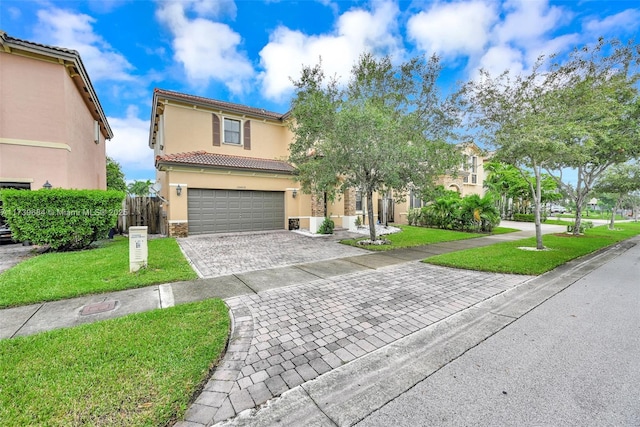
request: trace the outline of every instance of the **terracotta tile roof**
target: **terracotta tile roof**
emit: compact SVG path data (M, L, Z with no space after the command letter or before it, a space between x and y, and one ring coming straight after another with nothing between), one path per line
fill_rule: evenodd
M212 108L260 117L275 120L282 120L287 115L284 114L268 111L264 109L251 107L245 105L216 100L208 98L172 91L156 88L155 93L156 96L164 96L171 99L192 102Z
M217 167L231 169L240 169L264 171L289 173L293 173L295 169L289 164L283 161L257 158L208 153L204 151L196 151L192 152L170 154L162 156L156 156L156 166L160 164L180 164L196 166L213 167Z
M37 47L69 54L75 56L80 56L78 51L71 49L55 46L38 43L10 36L4 32L0 30L0 39L6 42L10 42L16 45L27 47Z

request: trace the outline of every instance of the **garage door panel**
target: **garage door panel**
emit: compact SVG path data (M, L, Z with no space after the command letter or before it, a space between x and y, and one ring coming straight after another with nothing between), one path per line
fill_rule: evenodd
M229 190L195 189L188 188L188 204L189 234L196 234L284 229L284 192L253 191L247 190Z

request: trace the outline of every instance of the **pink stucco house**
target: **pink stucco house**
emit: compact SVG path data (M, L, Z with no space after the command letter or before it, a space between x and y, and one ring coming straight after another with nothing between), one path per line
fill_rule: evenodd
M63 48L43 45L11 37L0 30L0 188L13 187L37 190L48 182L54 187L84 189L106 189L106 162L105 143L113 134L78 52Z

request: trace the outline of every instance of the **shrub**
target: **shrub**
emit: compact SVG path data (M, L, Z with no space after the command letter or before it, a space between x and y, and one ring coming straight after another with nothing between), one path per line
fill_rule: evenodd
M500 222L500 216L492 197L488 194L483 197L473 194L464 197L461 202L460 207L459 219L461 228L466 231L470 230L482 232L491 232Z
M585 230L593 228L594 226L593 222L589 221L583 221L580 226L579 233L584 234ZM569 233L573 233L575 229L575 224L569 224L571 225L567 225L567 232Z
M115 226L120 211L124 193L118 191L50 189L43 189L35 191L3 190L0 194L3 204L3 213L17 241L29 241L38 245L47 245L52 249L58 251L75 250L85 248L98 239L106 236L111 228Z
M332 234L335 226L334 221L327 217L326 217L321 225L318 230L318 234Z
M523 222L535 222L535 218L534 214L528 214L514 213L513 215L514 221Z
M421 209L419 208L414 208L408 210L407 220L409 225L413 225L413 226L417 225L421 215Z
M356 216L355 222L355 226L357 227L361 227L362 225L362 221L360 217L361 216Z

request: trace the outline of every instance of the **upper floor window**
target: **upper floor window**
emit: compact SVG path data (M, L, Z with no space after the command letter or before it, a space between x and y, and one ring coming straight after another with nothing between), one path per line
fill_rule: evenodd
M413 190L410 191L409 200L410 204L409 209L419 208L423 206L423 201L422 201L420 193Z
M240 122L241 121L227 118L224 118L224 143L239 145L241 144L241 129Z
M477 156L464 156L465 159L464 164L464 168L463 166L464 171L468 172L468 175L463 177L463 183L467 183L471 182L473 184L477 184L477 178L478 160Z
M362 191L358 190L356 190L355 197L355 210L357 211L361 211L363 210L362 195Z

